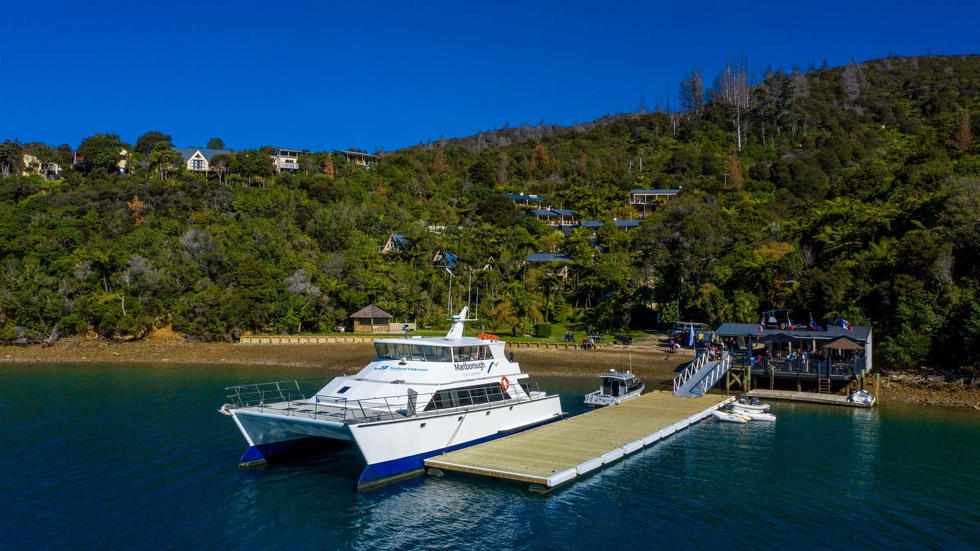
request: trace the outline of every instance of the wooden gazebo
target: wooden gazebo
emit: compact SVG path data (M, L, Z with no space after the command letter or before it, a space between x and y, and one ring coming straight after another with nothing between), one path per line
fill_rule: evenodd
M353 321L353 332L381 333L389 332L390 322L393 316L373 304L371 304L366 307L351 315L350 317Z

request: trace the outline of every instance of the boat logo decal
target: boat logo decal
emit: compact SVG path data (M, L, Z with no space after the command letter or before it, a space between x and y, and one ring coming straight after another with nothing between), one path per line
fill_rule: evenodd
M488 373L492 370L492 368L495 364L495 362L490 362L490 364L487 370L487 374Z
M480 361L475 362L468 362L454 363L454 367L456 371L483 370L486 366L486 362Z
M414 366L388 365L383 365L372 368L375 370L381 371L385 370L400 371L422 372L426 372L429 370L426 368L418 367Z

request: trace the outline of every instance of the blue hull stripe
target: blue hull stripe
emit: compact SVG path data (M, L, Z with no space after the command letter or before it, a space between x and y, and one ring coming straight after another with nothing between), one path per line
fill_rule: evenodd
M307 454L311 452L328 447L331 441L318 437L305 437L301 438L256 445L247 448L240 460L240 465L244 466L261 464L276 459Z

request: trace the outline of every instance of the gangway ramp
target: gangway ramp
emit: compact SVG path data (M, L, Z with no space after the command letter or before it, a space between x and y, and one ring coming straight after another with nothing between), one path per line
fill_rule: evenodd
M727 351L719 360L709 360L709 354L705 351L697 357L679 374L674 379L674 396L693 397L703 396L732 366L732 355Z
M707 395L696 398L676 397L668 392L653 391L624 403L595 410L554 423L475 446L426 459L426 467L506 479L529 483L534 490L545 491L601 467L662 439L710 415L712 410L734 399L723 395Z

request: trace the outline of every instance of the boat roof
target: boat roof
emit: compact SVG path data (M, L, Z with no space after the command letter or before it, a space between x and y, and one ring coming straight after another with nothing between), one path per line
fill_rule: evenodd
M637 378L635 374L627 371L626 372L622 372L614 370L610 370L599 374L599 377L604 378L627 380Z
M427 337L416 336L412 337L385 338L374 341L379 342L393 344L420 345L445 347L454 346L473 346L489 344L500 341L465 336L456 338L451 338L446 336L432 337Z

